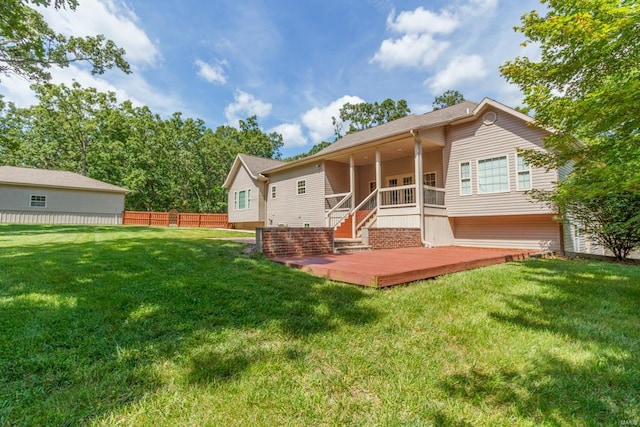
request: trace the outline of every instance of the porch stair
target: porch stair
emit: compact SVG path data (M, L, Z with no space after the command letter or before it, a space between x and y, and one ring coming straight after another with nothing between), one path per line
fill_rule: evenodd
M354 214L349 214L336 228L334 232L334 238L339 239L348 239L352 238L352 224L354 220ZM355 216L356 224L359 224L372 210L357 210ZM375 213L367 223L362 226L356 231L356 235L360 235L359 234L360 229L367 225L371 223L375 217Z
M358 238L357 239L345 238L334 238L334 254L344 254L351 253L366 252L371 251L371 246L365 245L363 244L362 239Z

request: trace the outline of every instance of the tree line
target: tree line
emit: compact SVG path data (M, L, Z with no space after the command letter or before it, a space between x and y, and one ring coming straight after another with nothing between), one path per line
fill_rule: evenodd
M135 106L129 101L118 103L114 92L102 93L93 88L84 88L75 82L71 87L65 85L37 84L32 86L39 102L32 107L18 108L12 103L4 103L0 96L0 164L35 168L67 170L130 189L131 193L126 198L126 209L163 211L173 209L185 212L225 212L227 203L226 192L221 186L237 154L244 153L269 158L279 158L283 143L281 134L262 132L255 116L239 121L238 128L226 125L210 130L201 119L184 118L178 111L166 120L146 107Z

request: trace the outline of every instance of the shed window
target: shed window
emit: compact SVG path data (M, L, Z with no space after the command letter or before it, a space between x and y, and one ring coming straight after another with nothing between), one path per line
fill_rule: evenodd
M297 194L300 195L306 194L306 180L301 180L297 181Z
M46 195L30 195L30 207L46 207Z
M478 160L478 193L487 193L504 192L509 191L509 186L508 165L507 156L502 156L488 159Z
M470 162L464 162L460 164L460 195L468 195L472 194L471 177L471 169Z

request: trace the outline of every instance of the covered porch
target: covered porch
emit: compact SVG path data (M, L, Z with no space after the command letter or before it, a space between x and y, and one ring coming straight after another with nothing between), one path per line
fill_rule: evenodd
M427 217L446 218L443 157L444 133L441 129L428 129L420 131L415 130L393 138L384 139L350 152L327 158L324 163L325 177L325 226L335 228L337 238L357 238L361 236L362 230L371 227L385 228L406 227L419 228L424 241L426 239Z

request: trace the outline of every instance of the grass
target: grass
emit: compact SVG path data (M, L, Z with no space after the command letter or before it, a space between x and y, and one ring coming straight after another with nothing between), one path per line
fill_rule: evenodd
M242 244L208 239L224 233L212 230L155 228L34 226L0 225L0 425L462 425L640 425L640 267L590 261L534 260L485 268L382 291L329 282L272 263L259 256L244 254Z

